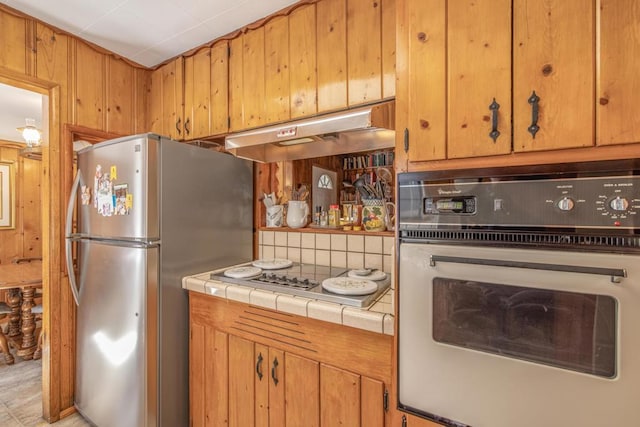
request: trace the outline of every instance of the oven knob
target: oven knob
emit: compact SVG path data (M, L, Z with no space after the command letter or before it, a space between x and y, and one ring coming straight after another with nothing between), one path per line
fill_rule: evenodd
M557 202L557 206L560 210L565 211L569 211L573 209L574 207L574 202L571 198L565 197L563 198Z
M298 278L297 277L293 277L291 280L291 282L296 283L298 282Z
M616 211L623 211L627 210L629 204L627 199L625 198L617 197L613 199L612 199L609 204L611 208L612 209Z

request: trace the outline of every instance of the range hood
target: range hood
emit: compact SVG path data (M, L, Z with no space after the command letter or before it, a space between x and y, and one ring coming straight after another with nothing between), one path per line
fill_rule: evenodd
M228 135L225 139L225 149L238 157L266 163L291 160L295 160L391 148L395 146L395 104L393 100L362 107L312 117Z

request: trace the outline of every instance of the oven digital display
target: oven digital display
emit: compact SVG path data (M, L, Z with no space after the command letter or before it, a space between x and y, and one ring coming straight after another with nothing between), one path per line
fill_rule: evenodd
M470 215L476 213L476 197L429 197L424 199L424 214L461 214Z

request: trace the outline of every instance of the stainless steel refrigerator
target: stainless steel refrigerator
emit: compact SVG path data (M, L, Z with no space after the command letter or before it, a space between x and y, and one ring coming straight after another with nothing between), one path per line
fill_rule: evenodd
M105 141L78 152L77 172L68 206L66 236L67 265L72 289L77 305L75 406L84 417L99 427L188 426L188 334L188 297L180 285L183 276L252 260L253 196L253 176L251 163L229 155L177 142L152 134L145 134ZM73 231L74 211L77 224Z

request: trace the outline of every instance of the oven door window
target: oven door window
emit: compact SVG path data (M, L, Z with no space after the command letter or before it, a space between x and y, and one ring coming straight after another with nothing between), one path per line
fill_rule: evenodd
M433 337L435 341L452 345L553 366L612 379L616 374L616 300L610 296L588 294L441 278L433 278Z

